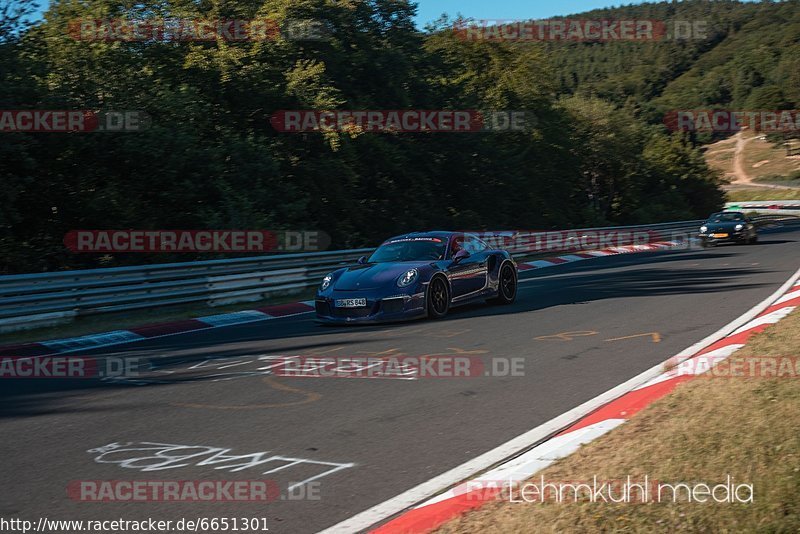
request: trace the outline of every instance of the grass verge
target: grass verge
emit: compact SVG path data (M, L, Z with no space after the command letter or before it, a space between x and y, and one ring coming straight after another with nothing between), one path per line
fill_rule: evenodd
M754 179L753 182L768 184L800 188L800 171L796 171L788 176L772 175L762 176Z
M609 480L649 478L669 483L725 483L728 474L738 483L753 484L753 503L689 503L611 504L586 502L559 504L493 502L443 526L438 532L455 533L491 532L644 532L680 530L694 532L800 532L800 376L788 378L698 378L680 385L673 393L651 405L626 423L534 476L533 481L576 481ZM800 353L800 310L753 338L746 347L734 354L734 358L759 357L798 357Z
M800 190L757 188L759 189L738 189L727 191L727 200L731 202L752 201L775 200L800 200Z

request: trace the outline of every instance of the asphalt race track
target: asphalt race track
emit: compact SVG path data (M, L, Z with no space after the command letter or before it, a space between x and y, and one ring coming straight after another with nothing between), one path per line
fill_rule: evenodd
M315 324L310 314L159 338L83 353L87 356L142 358L156 365L140 383L96 383L56 380L29 383L9 380L2 384L0 422L3 459L0 516L28 519L163 519L230 517L265 518L271 532L315 532L343 520L462 463L566 411L662 361L719 329L776 290L800 265L800 227L792 225L762 233L759 245L614 256L522 273L517 303L507 307L477 306L454 310L446 319L369 327L328 327ZM400 379L394 378L278 378L259 368L274 355L355 356L461 354L482 358L523 358L523 376ZM281 486L310 480L276 502L264 503L77 502L66 496L70 482L85 480L199 480L274 480Z

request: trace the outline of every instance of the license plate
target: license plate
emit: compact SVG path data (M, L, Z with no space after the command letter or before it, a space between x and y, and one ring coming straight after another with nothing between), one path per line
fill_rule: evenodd
M339 299L335 300L335 307L340 308L351 308L366 307L367 303L365 298L353 298L351 299Z
M718 238L726 238L730 235L727 233L716 233L711 235L713 236L711 237Z

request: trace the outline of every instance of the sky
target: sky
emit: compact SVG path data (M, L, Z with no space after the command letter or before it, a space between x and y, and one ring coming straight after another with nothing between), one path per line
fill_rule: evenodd
M427 23L437 18L443 13L447 13L452 18L459 14L469 18L482 19L545 19L559 15L567 15L604 7L643 3L643 0L630 0L613 2L613 0L560 0L556 1L544 0L415 0L418 4L417 26L422 27Z
M484 19L546 19L554 16L575 14L594 9L608 7L644 3L644 0L560 0L556 1L548 0L412 0L418 2L417 26L421 28L428 22L436 19L443 13L447 13L452 18L459 14L467 18Z
M443 13L447 13L452 18L459 14L476 19L545 19L559 15L567 15L604 7L643 3L643 0L560 0L556 1L546 0L415 0L418 4L417 26L422 29L427 22L435 20ZM49 0L39 0L39 12L46 10Z

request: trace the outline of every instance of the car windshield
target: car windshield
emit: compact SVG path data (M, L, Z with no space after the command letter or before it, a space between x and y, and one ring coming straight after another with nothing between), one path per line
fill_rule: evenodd
M709 217L708 222L725 222L740 221L744 220L743 214L737 213L715 213Z
M429 237L417 237L415 238L404 238L394 239L386 242L377 249L369 259L369 263L397 262L410 261L434 261L442 259L444 255L446 242L442 239Z

